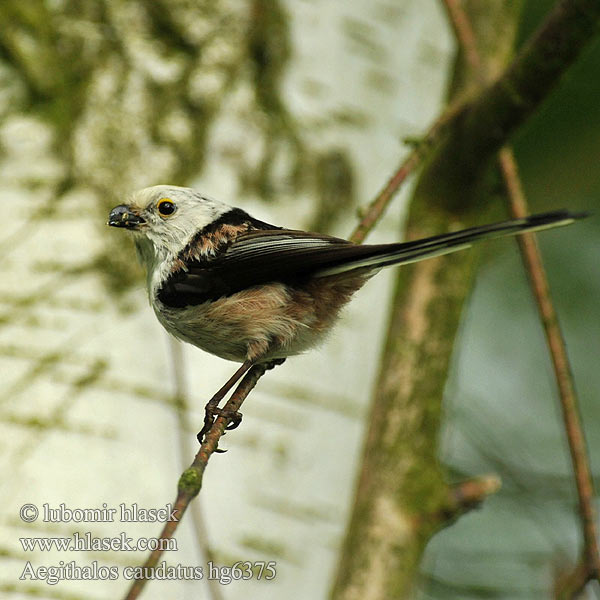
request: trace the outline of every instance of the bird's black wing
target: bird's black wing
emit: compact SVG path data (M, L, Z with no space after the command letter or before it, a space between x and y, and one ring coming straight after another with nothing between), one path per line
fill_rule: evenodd
M472 228L408 242L378 245L355 245L345 240L308 232L280 229L253 230L242 233L229 242L214 258L181 259L183 268L170 276L158 292L158 299L166 305L175 308L195 305L229 295L250 287L270 282L282 282L294 285L313 277L329 276L358 269L377 269L389 265L407 263L445 254L467 247L477 241L568 224L586 215L557 211Z
M158 299L164 304L173 308L195 305L235 293L250 287L270 282L298 283L317 274L323 269L330 269L354 262L381 252L384 248L389 249L389 245L360 246L341 239L319 234L292 230L279 229L243 232L215 257L190 260L186 261L183 269L171 275L158 292Z

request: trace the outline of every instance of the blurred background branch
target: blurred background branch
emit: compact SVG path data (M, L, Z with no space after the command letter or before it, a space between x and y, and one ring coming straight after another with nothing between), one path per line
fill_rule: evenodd
M527 271L531 288L535 298L545 334L549 352L551 356L573 468L578 497L583 541L580 563L575 566L571 574L559 578L555 586L557 597L573 597L581 591L590 579L597 579L600 573L600 555L598 547L594 484L592 478L589 458L572 371L567 354L566 345L551 297L549 285L535 235L525 234L517 239L524 265ZM444 0L444 4L461 50L464 54L466 63L480 82L485 83L487 74L483 68L474 33L468 16L463 8L461 0ZM498 154L499 167L506 187L509 212L513 218L524 218L529 212L516 161L512 148L506 144ZM569 7L558 4L557 11L565 12Z
M589 458L572 371L567 354L566 344L560 326L559 320L550 295L550 290L538 245L534 236L528 234L519 237L518 242L544 329L549 352L551 356L562 409L565 430L572 462L578 498L583 540L581 555L582 570L579 564L575 566L571 577L561 578L566 588L557 583L558 597L573 597L579 593L590 579L598 579L600 572L600 559L597 536L597 519L595 505L595 494ZM499 152L499 163L507 188L507 193L511 215L516 218L521 218L528 213L526 200L518 173L518 168L512 151L508 146Z
M477 249L444 259L436 259L403 268L398 274L392 314L375 393L351 522L344 543L332 597L336 599L409 597L416 582L420 559L428 541L441 525L431 516L438 512L447 496L447 481L437 459L442 397L462 307L472 285ZM484 221L495 199L489 187L489 159L538 106L597 31L600 14L600 4L565 0L559 3L531 39L502 73L498 73L499 65L508 63L514 43L521 3L488 2L483 10L477 2L466 2L464 9L472 24L473 38L485 40L480 50L462 47L451 95L476 94L434 150L434 156L421 175L410 208L407 225L407 238L414 239L446 231L449 226L462 227ZM486 80L496 80L478 92L482 71L489 72ZM477 65L471 63L477 50ZM455 20L456 31L461 24Z

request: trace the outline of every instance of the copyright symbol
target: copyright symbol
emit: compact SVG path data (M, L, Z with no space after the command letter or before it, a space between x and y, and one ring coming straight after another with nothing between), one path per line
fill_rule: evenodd
M25 504L21 507L19 512L21 520L25 522L32 522L36 520L39 515L39 511L37 507L33 504Z

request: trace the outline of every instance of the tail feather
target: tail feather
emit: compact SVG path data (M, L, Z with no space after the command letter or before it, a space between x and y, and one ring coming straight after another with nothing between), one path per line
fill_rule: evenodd
M587 217L589 213L573 213L563 210L533 215L523 218L474 227L459 231L408 242L381 246L371 255L360 257L355 260L319 271L318 276L331 275L367 267L374 269L393 265L406 264L450 253L470 247L474 242L486 239L491 239L568 225L579 219Z

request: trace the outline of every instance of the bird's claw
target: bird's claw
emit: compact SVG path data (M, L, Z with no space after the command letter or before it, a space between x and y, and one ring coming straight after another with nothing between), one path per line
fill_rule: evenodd
M230 415L229 417L230 421L229 422L225 429L228 431L235 429L239 426L242 420L243 415L238 410Z
M229 421L225 428L225 431L229 431L238 427L242 420L242 414L238 411L232 412L206 405L205 412L204 424L197 436L197 441L201 444L205 441L205 437L211 429L217 417L223 417L228 419ZM217 449L214 451L222 453L226 451Z
M198 433L196 437L198 441L201 445L205 441L205 437L212 427L213 423L214 423L215 417L211 410L206 407L204 422L202 429Z

